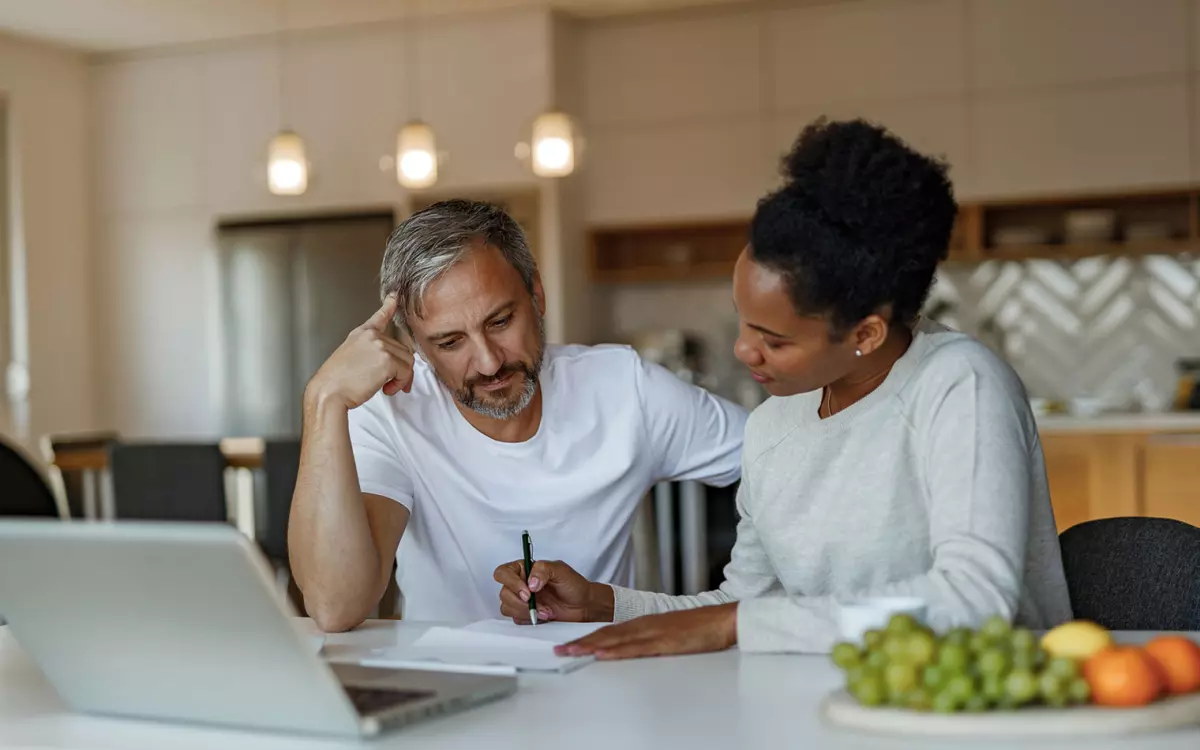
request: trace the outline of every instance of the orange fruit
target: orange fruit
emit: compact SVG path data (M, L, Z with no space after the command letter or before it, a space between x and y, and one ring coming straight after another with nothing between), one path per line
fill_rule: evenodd
M1185 636L1164 635L1156 637L1146 644L1144 649L1157 664L1165 678L1167 692L1174 694L1180 694L1200 690L1200 646Z
M1126 646L1116 646L1100 651L1083 663L1083 674L1091 689L1092 701L1097 704L1107 706L1138 706L1147 704L1158 698L1164 690L1164 678L1155 661L1142 648Z

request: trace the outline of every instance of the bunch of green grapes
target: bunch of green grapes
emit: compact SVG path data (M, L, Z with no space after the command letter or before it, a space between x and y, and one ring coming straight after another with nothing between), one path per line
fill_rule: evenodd
M860 645L843 642L833 648L832 659L846 674L846 689L863 706L886 705L914 710L950 713L959 711L978 712L993 709L1015 709L1035 702L1057 707L1085 703L1091 698L1088 683L1081 677L1078 662L1068 658L1049 658L1030 629L1012 628L1003 617L991 617L977 630L959 627L939 637L909 616L900 614L893 616L884 630L867 630Z

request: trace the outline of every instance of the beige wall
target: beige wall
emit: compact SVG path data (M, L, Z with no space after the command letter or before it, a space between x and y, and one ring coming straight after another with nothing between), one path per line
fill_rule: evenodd
M776 182L776 162L805 123L820 115L875 118L924 150L947 157L960 198L1166 185L1200 180L1196 76L1200 35L1200 3L1195 0L866 0L809 7L718 10L587 24L582 46L584 108L590 156L584 176L588 223L631 223L718 216L749 217L758 198ZM712 354L709 364L717 375L729 374L728 396L742 370L728 367L736 322L726 284L611 285L598 289L597 337L626 338L643 331L676 328L698 333Z
M590 223L618 223L701 216L745 216L774 181L777 159L805 123L822 114L837 118L861 115L879 120L921 148L949 159L959 194L963 198L1175 184L1200 179L1200 156L1193 145L1200 119L1195 78L1200 37L1200 1L1187 0L864 0L809 7L697 12L688 15L622 19L588 25L583 44L585 113L590 145L585 200Z
M638 325L617 312L646 301L619 288L589 293L581 231L588 224L749 215L757 198L774 183L777 159L803 124L819 114L879 119L923 149L948 157L961 198L1175 184L1200 179L1200 156L1193 145L1200 116L1195 76L1200 65L1200 0L865 0L797 8L780 3L569 24L537 11L511 11L432 21L421 32L421 115L433 123L446 153L438 194L536 187L542 197L543 270L551 293L551 331L556 340L588 338ZM309 193L299 199L270 196L263 177L265 143L281 124L275 40L262 39L97 61L91 70L95 110L95 295L92 311L100 345L93 361L81 326L67 331L81 347L51 353L95 377L100 424L131 434L209 435L217 428L220 352L213 231L217 218L405 204L405 195L378 160L391 151L395 128L408 117L400 25L376 24L293 35L285 46L286 123L304 134L314 166ZM580 175L564 182L538 183L512 154L536 114L555 101L582 115L587 141ZM87 300L83 277L46 288L45 299ZM37 180L84 169L51 148ZM41 221L42 234L86 236L87 220ZM720 284L705 288L713 310L727 310L727 292ZM680 326L696 323L665 289L657 298L678 312ZM82 242L52 243L57 252L82 252ZM53 405L60 414L88 413L74 404ZM44 128L36 137L44 147L60 142Z
M396 129L416 113L432 124L447 159L441 166L438 193L536 186L535 178L514 156L514 148L547 102L551 50L549 17L546 13L517 11L429 21L419 29L420 112L408 111L402 27L392 23L291 35L279 54L273 38L98 61L92 69L97 111L95 147L99 274L97 291L100 339L107 343L99 358L102 422L129 435L211 435L216 431L220 402L220 343L214 229L219 218L349 208L403 206L407 200L391 169L381 170L380 159L394 152ZM284 122L304 136L313 170L306 195L291 198L269 195L265 182L265 146ZM277 63L281 58L286 77L286 113L279 109Z
M91 429L95 424L92 320L95 311L91 282L93 270L88 186L89 166L86 137L90 125L87 66L80 54L0 36L0 95L7 101L10 186L9 215L3 223L12 240L4 278L7 288L0 300L12 308L9 338L11 356L20 366L27 366L32 384L27 417L16 411L14 430L34 437L49 432Z

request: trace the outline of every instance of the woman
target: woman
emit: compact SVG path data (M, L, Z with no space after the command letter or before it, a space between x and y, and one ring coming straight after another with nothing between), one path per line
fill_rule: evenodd
M746 429L737 538L721 589L694 596L670 596L588 583L564 563L537 562L526 587L519 563L499 567L502 613L524 622L532 590L542 619L624 621L564 647L562 652L612 658L718 650L738 644L743 651L827 652L837 639L838 601L869 596L917 596L928 602L927 621L936 629L977 624L994 613L1033 628L1048 628L1071 617L1039 439L1023 386L1013 371L980 342L918 317L940 262L946 256L956 208L945 166L916 152L882 129L861 121L819 123L805 129L784 162L786 184L760 202L753 220L750 245L737 260L732 289L741 324L735 354L772 396L751 415Z

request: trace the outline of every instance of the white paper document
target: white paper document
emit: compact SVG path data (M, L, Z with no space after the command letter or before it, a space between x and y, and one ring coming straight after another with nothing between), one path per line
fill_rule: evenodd
M518 625L508 619L492 619L479 621L459 629L465 632L482 633L534 640L560 645L582 638L611 623L594 623L544 622L535 627L530 625Z
M536 627L520 626L506 620L485 620L460 628L432 627L410 646L371 650L360 662L366 666L512 674L516 672L570 672L591 662L593 657L560 657L554 654L554 646L580 638L602 627L608 623L543 623Z

